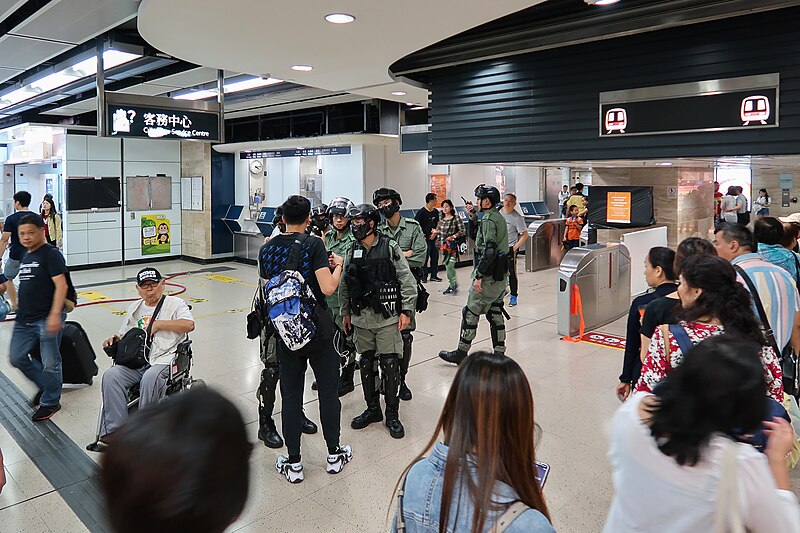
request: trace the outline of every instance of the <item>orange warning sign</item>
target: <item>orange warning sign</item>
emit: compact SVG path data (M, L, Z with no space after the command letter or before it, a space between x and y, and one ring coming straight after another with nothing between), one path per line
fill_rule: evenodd
M448 197L447 196L449 187L448 188L449 174L430 174L430 191L437 195L436 206L437 208L441 208L441 202Z
M606 221L610 223L630 224L631 220L631 192L607 192L607 206Z

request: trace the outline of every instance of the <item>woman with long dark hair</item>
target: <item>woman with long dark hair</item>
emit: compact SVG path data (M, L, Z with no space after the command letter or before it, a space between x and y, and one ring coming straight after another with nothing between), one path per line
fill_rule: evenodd
M738 218L737 213L742 207L741 203L738 198L739 195L737 187L732 185L728 187L726 195L721 198L720 205L720 216L722 220L732 223L738 223Z
M457 294L458 288L456 273L455 269L459 253L458 248L458 240L462 237L466 235L465 225L456 211L452 202L449 198L442 201L442 216L439 221L438 226L438 244L443 254L443 259L449 284L443 294Z
M42 204L41 216L45 222L45 235L48 243L61 249L63 245L62 242L62 221L60 216L57 212L53 199L45 195Z
M648 354L643 362L640 378L636 386L636 392L651 392L659 382L682 363L684 351L680 337L688 338L688 342L696 344L704 339L726 332L744 341L756 342L762 347L760 352L764 378L768 395L779 403L783 402L782 372L777 355L771 347L765 345L761 327L754 314L749 292L737 281L735 269L722 258L711 256L695 256L687 259L682 265L678 290L680 305L676 313L678 324L672 327L662 326L656 329L650 342Z
M399 498L393 531L404 528L407 533L460 532L482 533L496 524L512 505L521 501L522 510L505 530L509 533L554 533L542 491L536 479L534 435L538 429L534 421L534 405L529 383L523 371L515 361L502 355L481 351L471 355L462 362L454 379L433 436L423 451L407 469L398 485L403 485L403 498ZM441 433L443 442L437 442Z
M797 532L800 527L800 506L791 490L786 459L794 444L795 435L789 423L779 417L764 423L768 440L763 454L748 444L736 442L738 434L757 432L761 427L767 401L759 344L726 334L708 338L689 350L681 365L656 387L654 394L636 393L618 409L611 423L609 456L612 465L615 494L604 530L608 533L643 531L654 533L688 533L720 531Z
M762 188L763 189L759 189L759 195L753 202L753 210L758 217L764 217L770 215L770 209L771 200L769 195L766 189Z
M650 249L644 263L644 273L647 284L653 290L639 296L632 301L628 316L625 349L623 359L623 367L616 390L617 396L622 402L629 396L632 386L638 379L641 362L640 356L641 348L641 321L645 308L650 302L675 292L677 288L675 281L676 277L674 270L675 252L669 248L663 247L655 247Z
M657 299L647 305L642 316L640 334L641 335L639 364L634 366L631 383L635 384L638 381L641 369L641 363L645 358L648 352L651 339L656 328L663 324L673 324L678 322L674 312L680 303L679 294L675 291L665 296ZM689 257L703 255L717 256L716 250L711 242L699 237L690 237L685 239L678 245L673 266L673 271L676 277L680 275L682 263Z

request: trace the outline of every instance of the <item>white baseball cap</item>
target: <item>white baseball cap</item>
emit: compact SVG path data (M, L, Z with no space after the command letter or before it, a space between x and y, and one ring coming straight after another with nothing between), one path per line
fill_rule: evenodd
M794 223L800 223L800 213L794 213L790 215L785 217L778 217L778 218L781 222Z

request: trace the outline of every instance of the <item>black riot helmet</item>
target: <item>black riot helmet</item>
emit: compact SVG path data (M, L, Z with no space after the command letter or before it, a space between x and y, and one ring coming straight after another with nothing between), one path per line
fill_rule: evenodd
M285 222L283 220L283 209L282 204L275 209L274 217L272 222L273 226L278 226L283 233L286 228Z
M400 195L395 190L381 187L373 193L373 203L376 207L382 200L391 199L392 203L386 206L379 208L380 211L383 216L388 219L398 212L402 201Z
M328 207L325 203L314 207L310 210L310 223L307 229L308 232L313 235L322 236L328 228L329 222L327 211Z
M327 214L331 220L333 215L347 216L350 209L354 206L353 202L349 199L345 197L340 196L333 199L328 207Z
M380 213L374 206L367 204L359 204L349 209L347 215L351 222L351 230L355 238L360 241L376 230L380 222ZM366 223L360 224L353 224L354 219L364 219Z
M474 194L476 198L480 201L484 198L489 198L493 206L496 206L501 200L500 191L496 187L484 184L482 184L475 188Z

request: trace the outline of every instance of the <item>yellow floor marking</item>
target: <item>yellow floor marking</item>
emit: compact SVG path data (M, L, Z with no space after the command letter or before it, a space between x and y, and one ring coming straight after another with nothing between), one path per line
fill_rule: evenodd
M111 299L109 297L103 294L96 291L83 291L76 294L80 297L86 299L90 301L99 301Z
M257 285L244 282L236 278L231 277L217 274L205 276L210 279L227 283L238 284L247 286L252 287L256 287Z
M244 312L249 312L250 308L244 308L232 309L223 311L194 317L195 320L212 317L219 316L226 314L232 314Z

